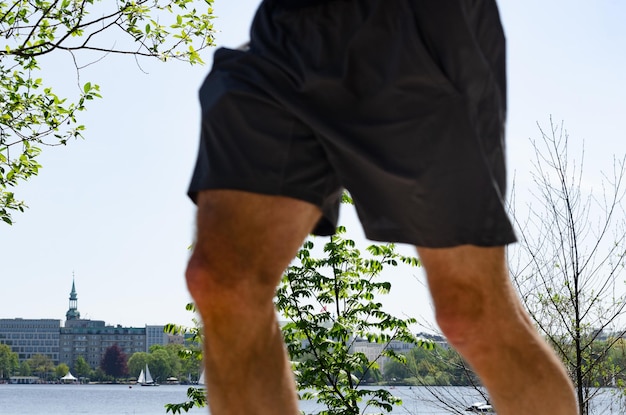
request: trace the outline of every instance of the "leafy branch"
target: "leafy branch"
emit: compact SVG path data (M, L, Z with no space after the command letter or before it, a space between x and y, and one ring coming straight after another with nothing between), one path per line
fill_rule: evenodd
M35 160L41 152L41 146L65 145L71 139L82 138L86 127L78 122L78 115L87 109L88 102L101 97L99 84L90 82L81 84L76 98L71 99L58 95L41 74L46 73L38 58L55 53L66 52L75 66L78 79L82 68L90 64L79 66L76 59L79 53L94 64L109 54L129 55L166 61L175 59L193 64L202 64L201 51L214 44L212 0L121 0L115 1L93 0L15 0L11 2L0 1L0 34L5 40L5 46L0 52L0 220L12 225L12 212L25 210L24 201L17 200L11 188L37 174L42 166Z

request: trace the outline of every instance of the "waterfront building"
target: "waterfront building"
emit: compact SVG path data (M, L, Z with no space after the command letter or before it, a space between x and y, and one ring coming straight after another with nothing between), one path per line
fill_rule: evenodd
M146 347L146 328L138 328L106 325L104 321L99 320L81 319L77 304L78 299L73 279L68 309L64 326L60 328L60 350L59 361L73 367L78 357L82 356L93 369L98 367L107 349L116 343L124 353L129 356L136 352L144 352Z
M14 319L0 319L0 344L5 344L11 347L12 351L18 354L18 358L20 363L29 359L35 355L39 354L49 357L55 364L59 364L60 319L26 319L16 318Z
M123 327L119 325L115 326L107 326L104 321L79 319L66 321L64 327L60 328L60 362L72 367L78 357L82 356L93 369L98 367L107 349L116 343L124 353L129 356L136 352L145 352L146 337L144 328Z
M78 298L74 280L73 278L69 301L69 307L65 316L66 320L62 326L60 319L0 319L0 343L10 346L13 352L17 353L21 363L39 354L49 357L55 365L65 362L71 369L78 357L82 356L93 369L99 367L102 358L108 347L117 344L125 354L129 356L136 352L148 352L151 345L158 344L165 345L169 343L184 343L184 337L168 335L163 332L164 326L127 327L107 325L104 321L99 320L81 319L78 309ZM21 378L19 382L25 381Z
M9 379L9 383L12 384L35 384L39 382L40 382L40 378L36 376L11 376Z
M386 348L387 344L385 344L370 342L365 339L355 339L351 346L350 351L352 353L361 353L365 355L369 362L376 362L381 373L384 373L384 369L386 364L389 360L387 357L382 355L383 352Z
M149 352L150 347L156 344L160 345L164 345L169 343L169 335L164 332L164 326L160 325L146 325L145 329L146 335L145 352Z

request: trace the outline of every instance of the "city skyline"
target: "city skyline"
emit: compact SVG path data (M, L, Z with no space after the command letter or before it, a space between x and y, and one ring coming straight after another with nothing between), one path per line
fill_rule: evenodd
M185 194L196 154L199 126L198 88L211 66L213 49L202 55L207 65L194 67L175 62L162 63L131 60L111 55L83 70L80 81L100 84L103 98L90 103L87 112L80 114L80 121L86 125L85 140L70 142L67 146L42 149L40 174L15 189L16 197L25 199L29 207L24 214L15 213L13 226L2 225L0 235L2 299L1 318L63 318L67 309L68 282L75 273L82 318L92 318L132 327L170 323L191 325L194 315L184 309L190 299L185 285L184 272L194 230L194 207ZM538 123L546 128L551 118L569 131L573 155L578 156L585 140L585 189L599 189L600 170L612 169L613 155L626 155L626 139L621 119L626 111L626 55L620 52L626 49L626 3L612 0L591 3L580 0L529 1L501 0L499 4L507 39L509 90L507 137L509 168L509 190L515 185L518 214L531 202L532 177L529 173L533 153L529 138L539 138ZM387 310L394 315L408 315L432 323L434 319L421 270L391 272L382 276L392 283L392 294L380 298ZM214 6L217 45L235 47L247 42L249 25L259 0L216 1ZM44 76L54 79L58 95L75 94L77 83L71 57L62 54L41 59ZM367 244L352 208L343 207L340 222L363 249ZM412 248L402 246L403 251L413 253ZM325 239L317 237L316 244L321 245Z
M107 324L104 320L88 319L82 318L78 306L78 296L73 277L69 297L68 309L65 314L65 320L52 318L27 319L21 318L0 318L0 344L6 344L16 353L20 362L27 361L37 355L43 355L49 357L55 365L63 363L69 367L73 367L78 357L82 356L92 368L97 368L108 348L115 345L119 346L122 351L128 355L138 352L148 352L151 346L155 344L163 345L174 342L182 344L184 340L183 336L166 334L164 330L165 324L157 325L145 325L141 327L131 327L118 324Z

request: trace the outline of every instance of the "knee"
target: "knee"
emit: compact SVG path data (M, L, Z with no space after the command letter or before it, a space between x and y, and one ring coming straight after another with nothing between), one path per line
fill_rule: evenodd
M433 295L435 306L435 316L440 329L451 345L458 349L470 346L477 343L486 336L491 323L488 299L482 292L474 287L448 287L445 294L437 296Z
M202 313L212 310L226 311L232 308L252 307L257 303L271 301L274 294L275 286L265 282L264 272L244 262L223 260L219 261L211 257L195 253L191 256L186 269L185 276L188 289L198 309Z
M189 260L187 266L185 273L185 277L188 289L192 297L197 301L199 297L204 297L213 293L213 289L211 287L216 285L214 281L213 282L215 273L211 266L200 258L194 253Z
M437 322L442 332L450 344L457 349L463 349L479 342L481 337L486 336L478 319L473 319L466 315L456 314L450 314L446 315L437 315Z
M221 264L215 261L210 257L194 252L189 260L185 274L188 289L194 300L200 307L204 301L215 302L224 297L227 292L232 291L236 291L238 286L243 278L243 270L235 271L234 267L227 264Z

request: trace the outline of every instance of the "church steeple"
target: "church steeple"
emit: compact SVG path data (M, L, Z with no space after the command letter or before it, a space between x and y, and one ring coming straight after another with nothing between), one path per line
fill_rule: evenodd
M72 288L70 293L69 302L69 308L66 314L66 320L75 320L80 319L80 314L77 308L77 295L75 287L74 275L73 274Z

